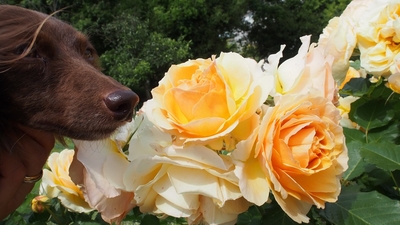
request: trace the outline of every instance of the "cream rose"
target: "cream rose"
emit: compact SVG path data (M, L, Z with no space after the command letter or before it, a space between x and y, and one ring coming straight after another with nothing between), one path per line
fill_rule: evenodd
M76 212L89 212L94 210L85 200L82 191L80 187L73 182L69 174L69 169L73 159L74 155L74 150L66 149L60 152L55 152L50 155L48 159L47 164L50 170L46 169L43 170L43 176L39 191L39 194L52 198L57 197L64 206L69 210Z
M393 74L389 76L387 86L394 92L400 94L400 73L396 73L394 74Z
M335 82L332 76L332 71L331 66L333 61L333 57L329 55L325 56L322 47L316 47L313 43L310 47L310 36L301 36L302 45L299 50L297 55L292 58L288 59L278 66L279 60L282 56L283 46L279 52L268 57L268 62L263 66L267 73L273 75L275 78L275 92L281 94L299 94L307 92L311 89L317 90L320 95L329 99L333 100L335 91Z
M332 66L332 74L335 81L339 84L342 82L350 66L349 60L352 55L357 42L356 38L356 34L352 25L348 18L344 16L339 17L335 17L330 20L327 26L323 30L323 32L320 36L318 43L319 47L323 48L325 56L332 55L334 59Z
M358 41L358 46L360 53L361 66L366 69L368 73L377 77L382 76L387 76L395 72L396 67L395 62L400 56L400 16L399 11L400 2L393 0L380 0L376 1L372 1L367 7L363 14L362 19L359 20L356 32Z
M252 117L267 98L273 87L273 77L266 75L254 60L243 57L236 53L221 53L218 58L190 60L181 64L171 66L163 79L159 82L159 86L152 90L153 99L149 100L145 106L147 115L151 121L164 131L176 137L173 144L181 146L185 143L192 142L208 144L212 148L216 150L225 149L233 149L236 142L248 136L252 131L246 127L241 127L241 131L236 133L232 131L239 126L241 122Z
M340 178L342 174L347 168L348 155L342 128L339 124L340 120L339 110L326 98L320 97L318 93L310 93L301 95L293 95L275 96L275 107L265 107L263 111L263 118L260 126L248 140L240 142L236 150L232 153L236 166L235 173L239 178L239 185L244 197L249 201L259 205L267 202L269 190L273 192L274 197L283 210L296 222L308 222L307 213L313 204L322 209L326 202L332 202L336 201L341 189Z
M366 18L365 17L364 12L370 8L371 6L376 0L352 0L347 6L345 10L343 12L340 17L345 17L349 20L348 21L353 28L356 27L359 21Z
M190 224L194 223L217 224L234 224L239 213L246 211L249 206L248 202L244 200L237 184L238 178L233 174L234 165L228 156L218 154L214 151L202 145L192 145L181 148L173 148L171 135L162 132L144 117L130 143L129 152L129 158L131 162L124 176L124 181L127 191L134 191L136 203L140 208L141 212L172 216L178 218L186 218ZM139 115L135 120L141 120Z

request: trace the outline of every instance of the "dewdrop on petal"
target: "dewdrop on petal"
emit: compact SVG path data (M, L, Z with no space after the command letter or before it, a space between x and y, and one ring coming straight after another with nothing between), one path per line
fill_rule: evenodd
M392 91L400 94L400 73L396 73L394 74L393 74L389 76L387 85Z
M50 199L46 196L40 195L41 196L37 196L33 199L32 200L32 207L31 207L33 212L36 213L41 213L45 211L46 205L49 200Z

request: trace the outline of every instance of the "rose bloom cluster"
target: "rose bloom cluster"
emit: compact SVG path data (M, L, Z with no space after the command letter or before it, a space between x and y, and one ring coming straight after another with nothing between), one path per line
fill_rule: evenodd
M330 55L334 57L334 61L332 65L333 76L339 85L340 90L352 78L364 78L369 77L371 82L376 82L382 79L386 86L396 93L400 93L400 1L394 0L353 0L339 17L332 18L329 23L320 36L318 44L323 49L326 56ZM348 114L351 109L351 104L360 98L351 95L339 98L339 108L342 117L341 124L344 127L357 129L361 127L350 120ZM355 69L350 66L351 60L359 60L360 68Z
M59 189L63 196L72 194L75 204L82 208L94 209L100 212L105 221L119 223L133 207L139 207L141 212L187 219L189 224L235 224L240 213L244 212L252 205L262 205L271 201L271 195L291 219L299 223L310 221L306 215L312 206L324 208L326 202L336 202L341 189L340 178L347 167L348 155L341 123L341 112L335 105L337 101L336 84L332 74L332 65L336 57L325 54L324 48L310 43L310 36L303 36L302 44L296 56L279 64L284 45L278 53L271 55L265 63L246 58L236 53L225 53L206 59L197 59L171 66L157 87L152 90L153 98L144 103L132 122L122 127L108 139L92 142L75 140L75 155L69 155L62 170L56 167L64 164L55 164L52 156L50 163L53 175L44 178L42 185L53 194L51 188L61 185L55 171L68 178L69 188ZM66 204L66 208L75 209Z
M361 68L360 72L362 78L364 73L372 75L371 81L374 82L382 78L388 82L388 87L395 92L399 93L400 76L396 75L400 72L400 2L397 0L353 0L339 17L335 17L330 20L328 25L323 31L320 37L318 44L324 48L325 55L331 55L335 58L332 67L334 79L338 82L344 84L348 73L354 74L354 71L348 71L350 66L350 59L355 57L359 59ZM355 76L360 78L360 75Z

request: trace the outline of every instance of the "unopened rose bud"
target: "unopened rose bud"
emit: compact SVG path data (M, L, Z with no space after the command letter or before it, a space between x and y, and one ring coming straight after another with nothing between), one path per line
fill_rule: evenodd
M46 203L48 202L49 198L45 196L37 196L33 199L32 200L32 211L36 213L40 213L44 212L44 211L46 207Z

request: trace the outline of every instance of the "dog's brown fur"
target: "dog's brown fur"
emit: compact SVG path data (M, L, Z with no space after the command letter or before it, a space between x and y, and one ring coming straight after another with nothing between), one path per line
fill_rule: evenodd
M58 135L79 139L91 140L104 138L132 117L132 109L138 100L137 96L127 88L101 73L96 52L85 35L77 31L69 25L53 17L34 11L14 6L0 5L0 144L7 144L7 135L17 123L36 129L48 131ZM125 102L115 103L120 98L125 98Z

